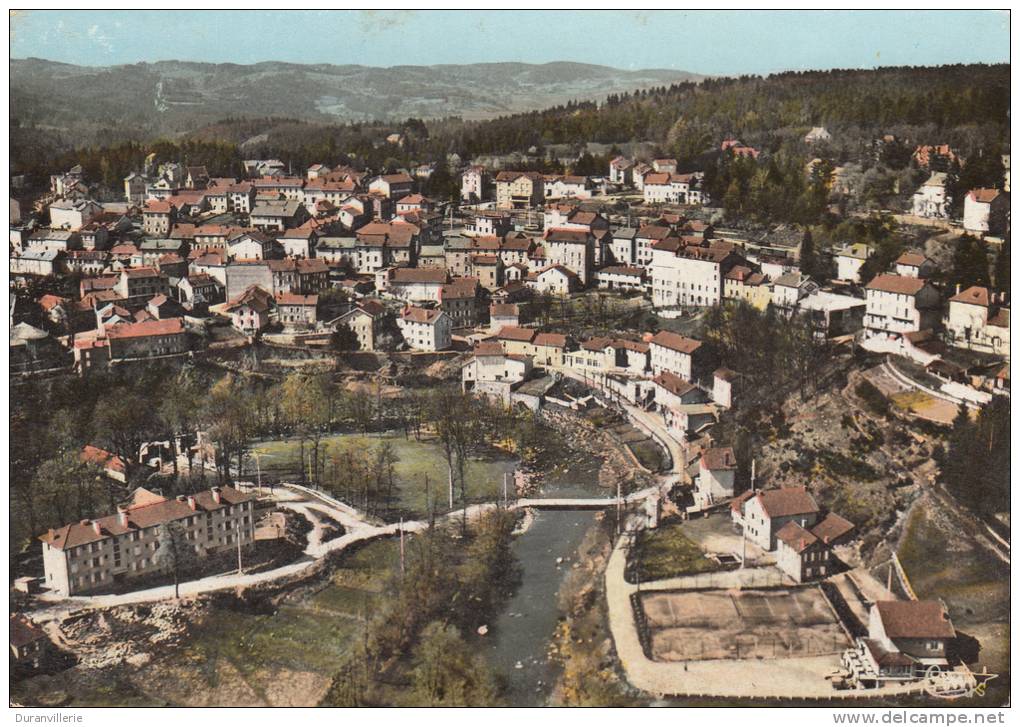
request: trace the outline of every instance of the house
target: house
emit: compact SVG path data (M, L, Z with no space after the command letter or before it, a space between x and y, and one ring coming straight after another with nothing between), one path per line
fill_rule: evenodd
M530 348L532 352L534 362L539 365L557 367L563 366L567 350L567 338L564 334L552 333L538 333L530 340Z
M411 265L416 262L416 252L420 242L420 230L417 226L401 221L383 222L377 220L361 227L356 231L355 256L356 273L374 273L382 268L394 265Z
M82 448L79 458L81 462L94 466L102 470L105 476L120 483L126 483L128 476L128 466L123 458L104 449L87 444Z
M275 297L275 305L277 313L277 320L289 329L314 326L317 321L317 315L318 295L306 295L288 292L278 292Z
M662 414L667 428L685 440L687 440L689 432L697 430L703 425L714 420L714 407L706 406L707 396L703 390L667 371L663 371L652 379L654 395L654 402L658 411Z
M595 274L599 289L639 292L644 291L645 273L644 268L622 265L611 265L603 268Z
M872 604L869 613L866 638L858 638L851 649L844 653L841 663L853 682L865 688L914 681L925 677L930 666L943 668L948 665L947 648L958 636L942 602L936 601L911 601L878 601Z
M745 537L766 551L776 550L777 535L781 528L789 522L794 522L804 528L811 528L818 522L819 508L811 494L803 487L789 487L746 493L746 497L735 498L731 506L731 514L735 524L742 528Z
M82 199L73 200L62 199L49 205L50 224L52 228L76 231L88 224L98 215L102 212L102 206L92 200Z
M331 171L330 168L320 163L316 163L309 166L306 172L306 178L308 181L312 181L328 175Z
M541 174L534 172L524 172L504 171L498 173L496 177L496 209L527 209L538 206L544 201L544 181Z
M317 246L318 240L318 232L307 224L300 227L286 230L281 234L277 234L276 241L282 249L285 256L296 258L311 258Z
M146 190L147 186L150 182L149 178L135 172L131 172L124 180L125 199L127 203L138 206L144 204L146 197Z
M804 136L804 143L811 144L822 142L826 142L831 140L832 136L828 130L823 127L814 127Z
M258 230L239 233L226 241L228 260L251 261L255 260L260 261L278 257L279 246L276 239Z
M230 316L233 327L239 331L249 335L256 334L269 324L269 315L272 305L273 297L263 289L257 286L251 286L238 297L230 301L223 309Z
M553 228L545 231L543 243L549 265L560 266L569 270L575 274L581 283L581 287L586 287L593 277L595 238L589 230L570 228Z
M564 297L575 291L579 290L583 287L580 279L574 271L560 265L550 265L527 275L527 285L540 293L548 293L555 296Z
M929 259L924 253L912 250L908 250L901 254L894 263L896 275L907 277L920 278L929 278L936 270L936 266L933 260Z
M434 352L448 349L452 343L452 322L449 315L440 310L422 308L408 305L402 312L397 324L409 347L414 350Z
M735 372L725 367L721 367L713 372L713 386L711 394L712 401L722 408L731 408L733 402L734 386L739 375Z
M837 515L829 514L826 519L808 529L794 520L786 522L776 533L776 549L777 567L796 582L800 583L816 578L823 578L833 573L833 557L831 549L832 543L822 533L831 532L841 537L852 530L852 524Z
M254 206L257 193L253 182L243 181L235 184L229 185L225 188L228 200L228 209L232 211L244 214L249 214Z
M62 264L64 253L58 250L28 250L15 254L11 254L9 261L9 271L12 276L30 275L35 276L51 276L57 273Z
M461 369L462 387L463 392L473 392L496 400L507 406L511 404L511 392L531 374L533 364L530 356L507 354L497 341L483 341L475 346L472 357Z
M798 272L792 272L783 275L776 279L772 286L772 295L771 300L772 304L785 313L789 314L799 306L799 302L803 299L819 290L819 286L808 277Z
M611 261L618 265L628 266L635 265L637 261L636 254L636 245L635 240L637 233L637 229L630 227L617 228L612 234L612 240L610 244L610 253Z
M486 236L503 237L512 230L512 218L508 212L496 210L483 210L477 212L471 217L468 230L478 236Z
M939 321L940 293L925 279L886 274L879 274L865 288L866 303L864 326L870 337L883 337L897 339L903 334L934 328Z
M722 301L723 280L728 272L737 264L746 264L746 260L734 252L732 243L719 240L706 241L695 237L671 237L656 242L652 248L651 272L652 302L654 307L701 306L717 305Z
M465 170L461 175L461 191L460 196L462 202L473 204L482 201L486 199L486 193L489 180L488 174L484 168L480 166L472 166Z
M62 230L50 228L40 228L29 236L23 252L63 252L82 248L81 237L79 231Z
M669 372L689 382L694 380L701 342L670 331L663 331L657 333L650 339L649 345L652 374L657 375L663 372Z
M772 288L768 283L766 276L746 265L736 264L723 276L723 298L727 300L742 300L759 310L764 311L772 301Z
M982 234L986 233L997 236L1005 234L1009 226L1010 212L1010 202L1007 194L997 189L979 188L968 191L964 201L964 213L963 226L966 231Z
M45 659L51 643L46 632L25 615L11 612L9 623L10 660L12 667L22 669L36 669L40 667Z
M1010 309L998 295L981 286L973 286L955 294L949 300L947 313L944 319L945 339L950 345L1002 356L1008 360L1010 356Z
M698 461L699 473L695 481L694 500L697 507L702 509L722 500L732 498L735 494L735 478L737 467L736 457L731 447L703 449Z
M654 171L651 165L641 162L636 162L632 170L632 177L634 186L639 192L643 192L644 183L644 179L646 175Z
M519 306L513 303L495 303L489 306L490 327L496 331L505 326L514 327L518 327L519 323Z
M592 195L590 181L587 177L575 175L551 175L543 178L543 192L545 201L570 198L589 199Z
M45 331L23 321L12 325L9 330L9 350L10 362L9 366L11 371L36 371L65 366L64 351L57 341Z
M114 289L121 299L128 302L140 302L145 301L158 294L169 295L170 291L168 278L158 268L151 266L124 268L121 272L117 283Z
M376 290L394 297L413 302L440 302L442 287L450 280L447 271L442 269L422 268L388 267L376 272Z
M499 255L474 254L470 257L470 275L479 281L482 287L490 291L496 290L504 283L504 264Z
M860 278L860 271L865 262L874 254L875 249L865 243L854 243L838 251L835 256L837 265L837 279L857 283L862 282Z
M915 148L912 158L920 169L932 171L948 172L955 166L964 162L949 145L944 144L938 145L920 145Z
M645 204L661 204L690 205L705 204L708 200L702 186L704 178L704 174L700 172L681 174L661 172L645 174L642 191Z
M105 337L108 343L110 362L183 354L190 350L182 318L169 318L162 320L145 320L134 323L125 323L101 327L99 338Z
M177 284L177 298L187 310L192 310L206 306L223 302L225 287L220 281L208 274L202 273L194 273L181 278Z
M481 292L478 279L471 277L459 277L440 287L439 307L450 316L453 328L467 328L475 326L479 321L479 307Z
M857 297L833 293L828 291L817 290L798 301L797 312L810 320L816 336L822 338L853 334L862 329L866 308L866 301Z
M296 293L306 295L318 293L329 288L329 268L325 261L318 258L306 259L295 259L287 258L282 260L269 260L267 264L272 276L272 292L277 293Z
M326 327L335 332L340 326L347 326L356 336L358 343L358 351L374 351L376 338L381 328L382 321L386 311L385 307L376 300L363 300L347 312L326 323Z
M164 238L168 236L176 218L176 209L170 202L162 200L150 200L145 205L142 212L143 216L143 231L150 236Z
M630 186L633 182L633 170L635 165L633 161L622 156L618 156L609 161L609 179L610 183L623 186Z
M412 192L414 181L412 177L404 172L394 174L382 175L373 179L368 185L368 189L370 193L374 192L392 200L396 200L406 196Z
M199 559L218 552L233 550L254 541L254 495L246 495L228 485L168 499L139 487L130 503L118 507L117 512L94 520L86 519L54 529L40 536L46 587L58 595L69 596L98 590L165 570L165 566L157 554L163 528L170 522L178 523L185 533L185 542L193 546Z
M672 174L677 173L678 165L677 159L667 158L653 160L651 165L654 172Z
M308 215L301 201L294 199L259 199L254 203L249 216L251 225L261 230L283 231L289 228L297 227L304 222Z
M948 175L944 172L933 172L930 176L913 195L911 209L912 214L919 217L935 219L949 219L951 199L947 191Z
M300 177L289 177L281 175L270 175L253 180L256 196L265 200L294 202L303 203L303 195L304 179Z
M534 349L533 342L537 334L535 329L510 326L505 326L500 329L496 335L496 339L500 344L505 352L509 354L534 355Z

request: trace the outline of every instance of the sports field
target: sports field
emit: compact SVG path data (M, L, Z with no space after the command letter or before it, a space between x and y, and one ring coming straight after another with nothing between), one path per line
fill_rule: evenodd
M647 622L653 659L657 661L682 661L716 659L735 659L810 656L840 652L848 646L849 642L819 588L814 585L800 588L775 590L719 590L651 593L642 594L641 605Z

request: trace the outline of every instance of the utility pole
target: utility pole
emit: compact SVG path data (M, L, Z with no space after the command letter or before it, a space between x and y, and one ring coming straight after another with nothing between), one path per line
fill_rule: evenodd
M400 565L401 575L405 574L405 544L403 523L403 519L401 516L399 527L399 536L400 558Z
M235 523L236 528L237 550L238 574L239 575L243 574L241 542L241 521L239 518Z
M622 481L618 479L617 484L617 525L618 535L622 533Z

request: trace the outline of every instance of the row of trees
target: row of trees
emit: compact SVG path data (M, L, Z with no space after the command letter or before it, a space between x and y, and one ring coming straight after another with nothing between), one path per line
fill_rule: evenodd
M148 484L181 493L208 487L210 478L223 483L244 472L252 442L263 437L291 437L298 441L299 480L319 484L374 513L389 514L396 501L394 468L398 460L391 445L361 451L324 442L329 433L343 430L363 432L402 429L408 437L436 436L448 463L448 482L434 485L452 491L460 504L470 500L466 463L495 443L525 457L543 441L542 425L532 414L504 409L450 388L407 389L398 397L383 397L379 381L373 390L347 391L327 374L292 374L278 382L219 373L188 366L178 369L148 366L127 372L22 384L12 391L11 429L12 449L10 490L15 517L11 552L19 552L29 538L44 529L112 511L122 491L94 465L80 461L84 444L100 446L129 463L129 486ZM137 466L143 443L169 441L173 473L164 477ZM200 429L206 435L204 445L194 449L191 435ZM437 511L446 498L433 497L430 501Z
M510 591L519 583L520 569L511 551L512 535L516 520L514 513L498 510L484 515L459 537L450 528L432 527L408 540L403 568L388 584L382 604L367 624L363 639L339 665L322 705L344 707L390 704L386 682L409 681L411 691L405 694L411 706L486 706L498 703L501 687L499 679L465 637L490 620Z
M940 478L950 492L962 502L979 512L990 515L1008 510L1010 502L1010 403L1001 397L995 397L973 420L963 405L953 423L946 450L940 461L941 470Z

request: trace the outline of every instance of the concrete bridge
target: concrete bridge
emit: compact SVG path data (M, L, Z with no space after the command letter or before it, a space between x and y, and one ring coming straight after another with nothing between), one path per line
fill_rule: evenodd
M650 487L630 494L621 498L616 497L586 498L522 498L512 503L509 507L519 509L527 508L553 510L595 510L615 507L619 504L625 505L646 500L658 494L658 487Z

